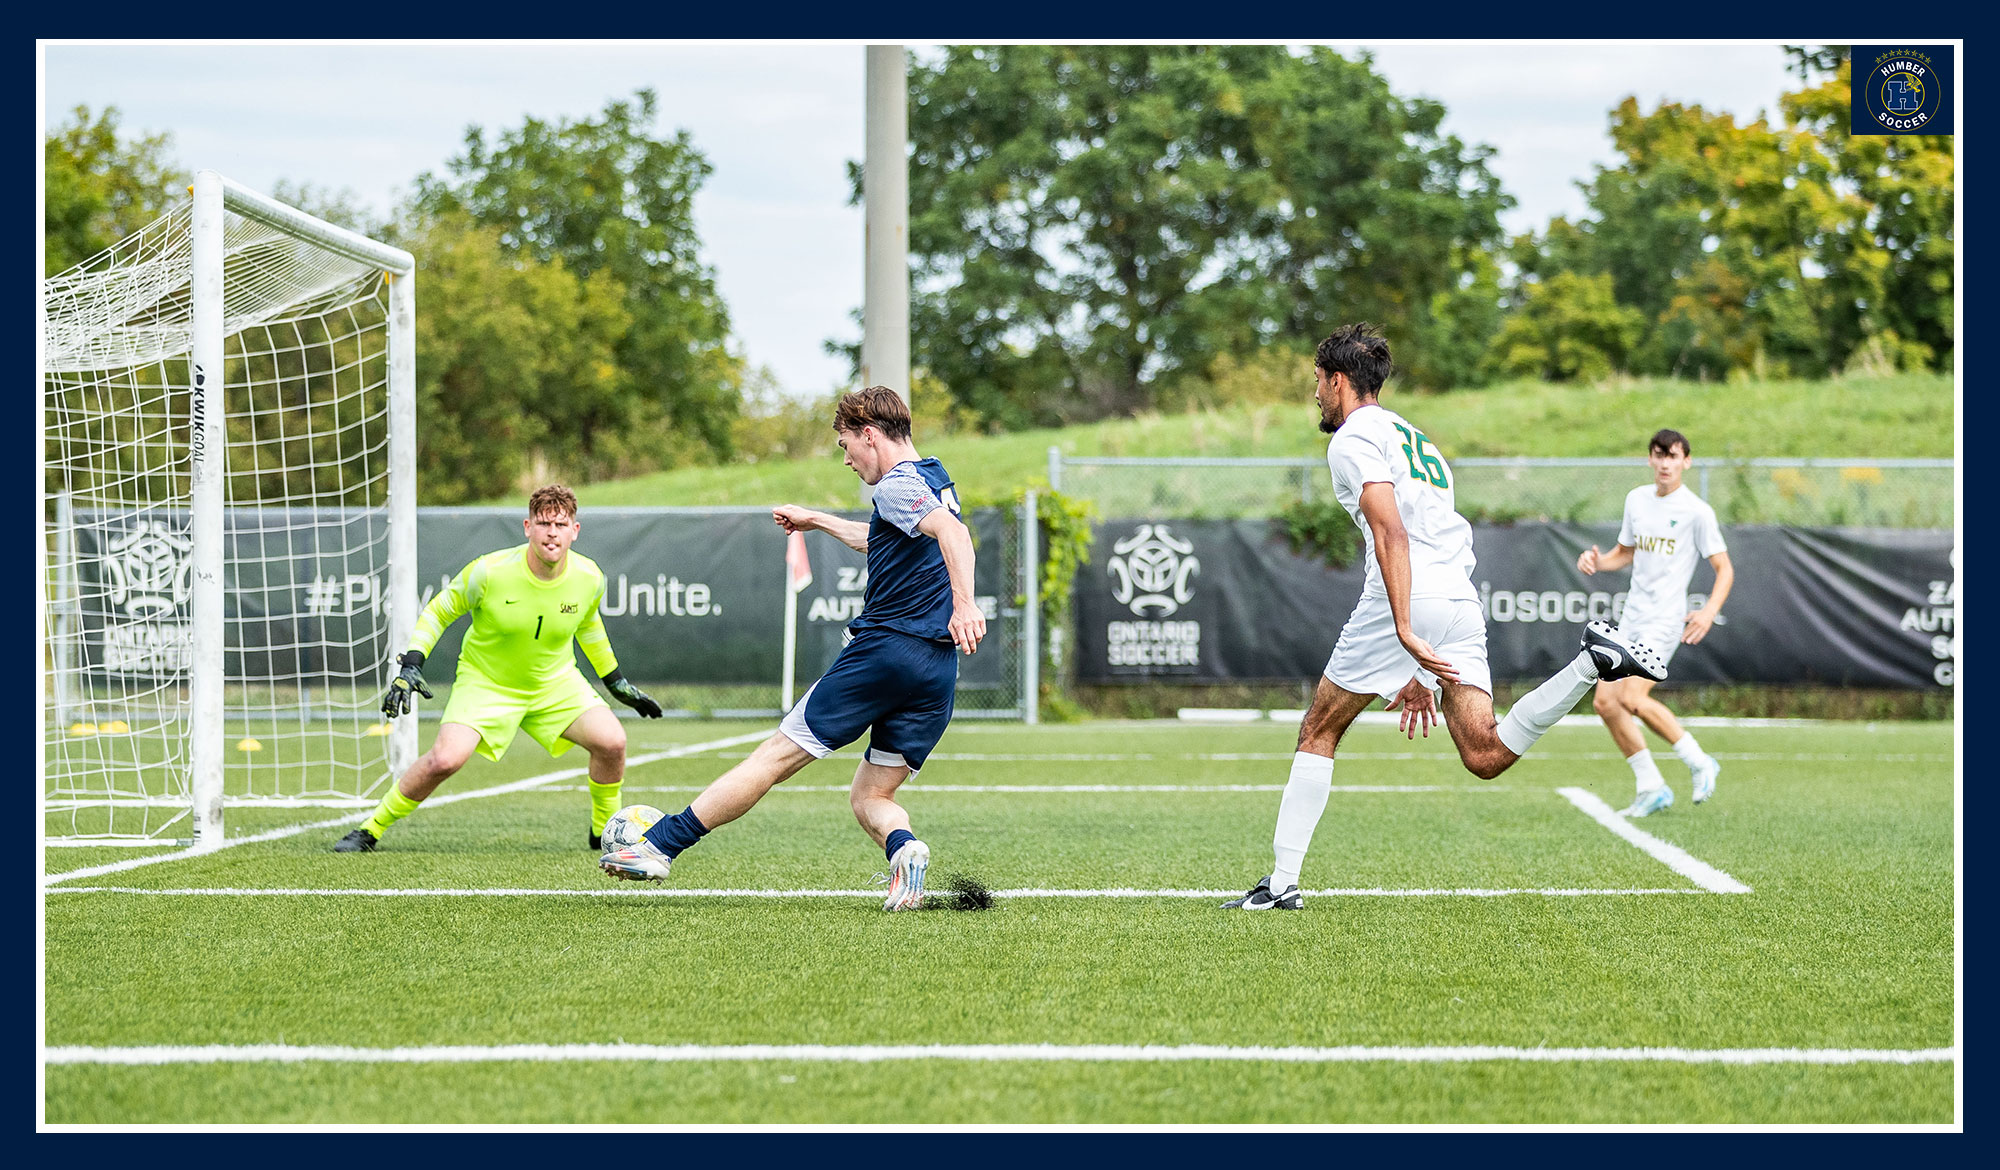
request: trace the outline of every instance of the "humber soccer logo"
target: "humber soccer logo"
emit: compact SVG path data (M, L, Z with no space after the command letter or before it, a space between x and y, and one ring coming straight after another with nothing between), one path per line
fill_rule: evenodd
M1134 535L1115 544L1106 571L1115 579L1112 592L1114 599L1139 615L1156 608L1162 615L1171 615L1192 598L1190 578L1200 571L1199 559L1192 557L1193 543L1172 537L1165 525L1140 525Z
M1928 53L1898 49L1881 53L1868 62L1856 61L1855 94L1871 119L1881 130L1902 133L1920 131L1938 116L1945 99L1940 77Z

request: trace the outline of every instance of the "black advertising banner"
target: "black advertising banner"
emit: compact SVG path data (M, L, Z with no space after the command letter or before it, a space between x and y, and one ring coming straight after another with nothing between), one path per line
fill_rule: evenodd
M593 508L584 510L574 550L591 558L605 574L605 594L600 610L613 649L625 673L637 680L701 684L776 683L781 669L784 537L765 508L693 513L636 508ZM418 518L420 600L425 603L473 558L525 541L519 509L421 509ZM431 656L441 677L454 668L465 627L463 619L448 631ZM595 677L578 650L587 677Z
M593 508L586 511L574 550L595 560L607 579L601 614L622 668L635 679L705 685L778 684L782 668L786 538L766 509L689 510ZM225 511L225 671L228 677L326 682L377 678L382 664L401 649L387 645L386 519L379 510L229 509ZM184 669L188 657L191 565L187 512L157 509L130 513L79 513L74 532L88 667L94 674L165 679ZM865 556L821 532L806 535L814 581L793 600L799 614L796 677L801 690L821 674L839 651L844 626L858 615L867 582ZM419 509L417 528L419 604L427 604L466 564L482 555L526 542L520 509ZM1000 597L1010 569L1003 554L1012 514L985 508L968 515L976 545L975 596L989 619L988 641L979 654L962 660L961 687L1011 687L1001 650ZM429 657L427 672L444 679L454 670L465 627L463 620L449 628Z
M574 549L592 558L606 575L606 592L601 611L609 639L625 673L638 680L710 685L778 684L782 670L784 608L787 603L786 538L767 508L685 511L637 508L586 509ZM858 616L867 584L866 557L823 532L805 534L813 581L792 600L798 611L795 678L801 694L837 656L846 624ZM419 511L420 587L425 602L466 563L484 553L524 541L519 510L424 509ZM975 596L993 624L998 612L997 589L1006 572L999 552L1009 514L982 508L967 517L976 539ZM998 628L989 628L989 646L961 662L961 687L997 686L1003 681ZM441 640L433 657L443 671L454 666L464 624L460 622ZM868 512L840 514L846 519L866 521Z
M265 508L226 510L224 519L225 671L230 678L324 681L373 680L387 649L382 623L385 577L376 566L387 539L387 519L380 511L349 509ZM75 581L71 583L82 627L83 668L103 677L156 679L179 677L186 670L192 645L190 516L186 508L111 512L83 509L75 513Z
M1099 523L1091 561L1077 577L1078 669L1081 681L1291 681L1318 675L1361 592L1362 565L1334 570L1315 555L1293 555L1278 524L1267 520L1130 520ZM1955 598L1951 533L1935 530L1736 527L1724 530L1737 580L1720 621L1699 646L1680 648L1671 666L1671 681L1909 688L1951 686L1954 668ZM1475 529L1476 583L1487 622L1489 662L1496 680L1543 678L1574 655L1583 623L1622 616L1628 573L1580 574L1576 554L1593 544L1608 549L1616 542L1616 526L1524 523ZM1690 606L1704 604L1713 571L1704 563L1691 583Z

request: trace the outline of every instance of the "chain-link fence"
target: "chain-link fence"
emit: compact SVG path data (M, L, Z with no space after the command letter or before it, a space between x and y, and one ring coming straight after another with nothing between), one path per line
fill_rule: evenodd
M1687 473L1686 484L1714 507L1723 524L1950 529L1955 525L1953 460L1892 458L1870 459L1755 458L1698 460ZM1327 467L1323 458L1075 457L1050 448L1049 479L1056 491L1092 502L1101 516L1211 518L1275 515L1296 502L1332 499ZM1474 523L1531 520L1617 523L1626 493L1651 481L1646 460L1629 458L1464 458L1451 461L1458 510Z

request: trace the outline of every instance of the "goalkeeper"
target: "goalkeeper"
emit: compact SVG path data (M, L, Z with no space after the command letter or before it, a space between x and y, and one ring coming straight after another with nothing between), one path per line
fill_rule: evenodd
M420 671L425 657L452 622L468 613L472 616L441 725L430 749L399 778L366 822L336 843L335 852L371 852L391 825L411 813L476 752L500 760L520 729L558 757L575 744L588 751L591 810L588 845L597 851L605 821L619 809L626 748L623 726L578 670L570 646L574 637L614 697L648 718L661 718L661 706L621 676L598 612L605 580L596 563L569 548L580 532L576 497L559 483L534 492L523 524L528 543L477 558L425 607L381 707L391 719L410 710L413 693L432 698Z

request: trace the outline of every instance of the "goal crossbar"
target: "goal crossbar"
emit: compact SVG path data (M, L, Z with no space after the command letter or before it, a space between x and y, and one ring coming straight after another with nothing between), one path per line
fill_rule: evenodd
M227 177L218 175L225 208L242 216L310 242L346 258L380 266L399 275L414 273L415 259L407 252L319 219L250 189Z

